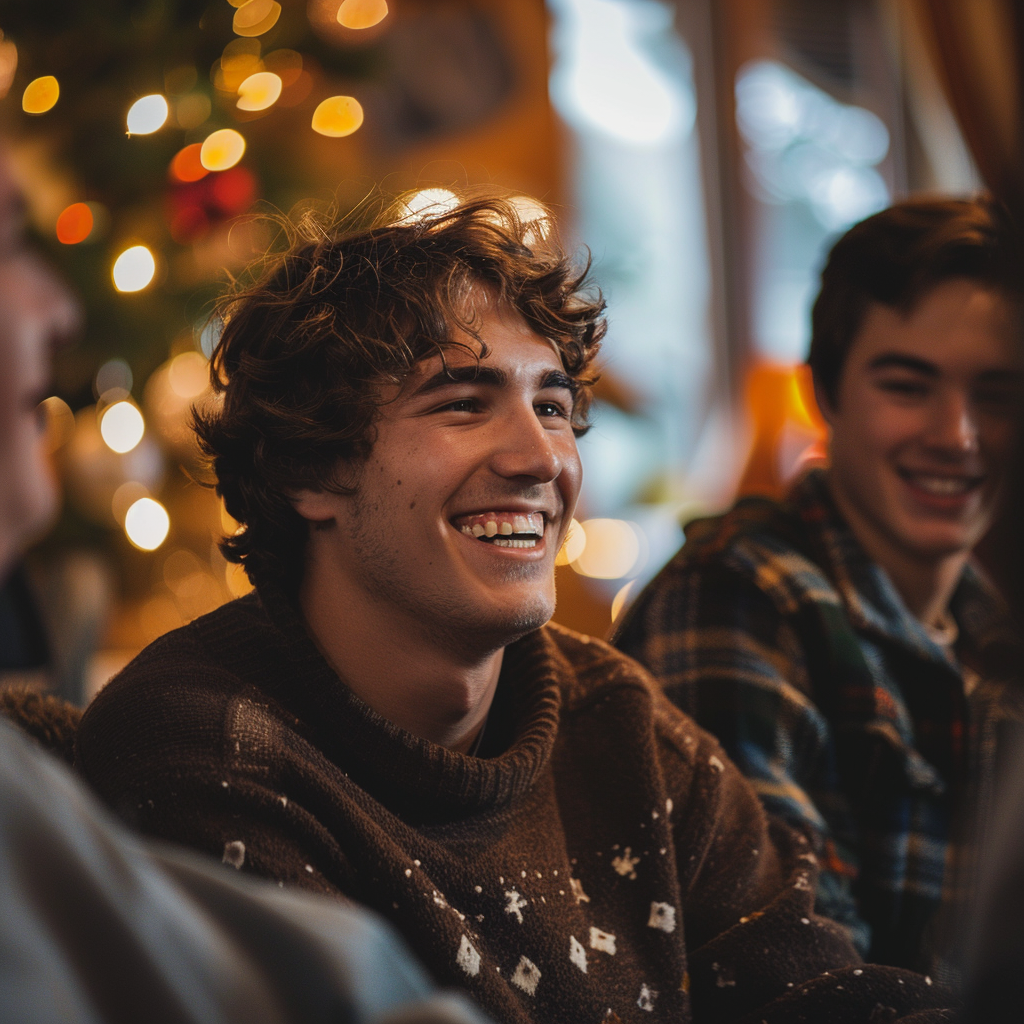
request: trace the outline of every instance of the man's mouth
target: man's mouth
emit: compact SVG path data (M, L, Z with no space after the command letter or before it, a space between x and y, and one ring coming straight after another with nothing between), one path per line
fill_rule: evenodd
M453 525L464 534L479 541L500 547L517 548L535 548L544 535L545 525L544 512L532 512L492 511L472 515L460 516L453 520Z
M967 494L981 485L983 481L983 476L973 475L957 475L953 476L919 473L901 469L898 475L914 487L928 494L938 497L959 497Z

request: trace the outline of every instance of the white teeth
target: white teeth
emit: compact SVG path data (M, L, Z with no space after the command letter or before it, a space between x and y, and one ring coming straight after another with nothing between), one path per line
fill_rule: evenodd
M485 528L479 524L474 524L468 531L475 537L479 538L485 534ZM464 532L467 530L464 527Z
M474 536L474 529L468 526L464 526L460 527L460 531L465 534L470 536ZM483 532L481 529L481 533Z
M491 519L484 524L484 532L487 537L495 537L498 532L498 526L496 522Z
M513 520L513 532L518 534L534 532L531 525L530 521L527 517L520 515L516 515Z
M537 546L537 540L533 538L525 539L513 539L505 537L498 537L492 542L496 546L502 547L523 548L532 548Z
M502 522L499 527L499 533L503 536L511 536L515 532L511 523L506 522Z
M916 486L930 493L940 496L951 496L965 493L971 488L972 483L969 479L919 476L912 476L912 480Z

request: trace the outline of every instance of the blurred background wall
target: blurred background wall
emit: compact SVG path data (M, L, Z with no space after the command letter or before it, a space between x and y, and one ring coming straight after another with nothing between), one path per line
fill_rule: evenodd
M468 0L59 0L0 3L0 113L38 242L82 296L87 324L82 342L59 356L52 397L43 404L66 500L59 520L0 597L0 627L12 640L3 679L29 679L81 703L153 638L249 590L244 574L221 558L215 541L234 526L212 492L188 431L189 408L210 400L205 369L214 338L205 321L212 297L270 241L267 226L251 214L314 200L344 213L375 188L424 191L421 203L443 201L446 188L493 182L549 204L568 243L589 246L610 317L592 431L582 440L586 482L573 531L560 557L558 621L599 636L682 541L681 522L729 503L738 492L777 493L800 467L823 453L823 428L802 368L818 271L831 241L854 222L913 192L940 190L964 195L986 185L1010 197L1019 182L1018 93L1020 27L1010 0Z

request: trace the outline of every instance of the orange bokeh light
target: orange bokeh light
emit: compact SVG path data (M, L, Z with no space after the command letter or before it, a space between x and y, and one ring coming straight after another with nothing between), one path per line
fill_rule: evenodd
M94 216L88 204L83 202L77 202L65 208L59 216L56 223L56 236L61 243L69 245L80 243L88 238L94 227Z
M176 154L171 163L171 174L178 180L184 182L193 182L201 179L211 172L202 165L200 157L202 144L196 143L185 147Z

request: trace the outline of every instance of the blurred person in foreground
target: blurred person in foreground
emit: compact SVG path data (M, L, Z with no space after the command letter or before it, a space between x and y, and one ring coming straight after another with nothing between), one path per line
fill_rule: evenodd
M671 705L642 668L604 643L553 625L555 556L567 532L582 480L576 438L586 427L593 362L605 327L600 298L548 235L547 218L526 220L512 200L494 195L426 211L417 219L386 212L370 228L335 234L313 223L221 308L222 331L211 369L223 405L196 420L228 511L241 525L221 548L246 569L256 591L157 640L104 689L86 712L79 734L79 765L110 805L143 831L207 850L242 870L326 895L354 897L392 920L437 979L464 988L502 1022L728 1021L869 1021L939 1005L944 998L927 978L887 968L863 967L841 928L812 914L815 860L802 836L769 826L754 794L714 740Z
M911 200L864 220L839 240L830 253L813 313L810 363L818 402L829 428L829 463L802 476L784 502L744 498L727 514L689 524L684 546L640 596L616 632L615 643L658 676L670 698L719 738L770 811L806 830L822 860L816 908L844 924L866 958L955 978L956 934L970 885L977 834L989 814L1003 721L1021 718L1020 689L1009 681L1008 664L1017 653L1005 606L971 558L999 503L1020 395L1020 256L1005 212L991 201Z
M250 879L232 878L223 865L171 848L146 847L125 830L61 764L0 720L0 1020L25 1024L134 1024L139 1021L208 1024L311 1024L346 1021L367 1024L481 1024L482 1018L458 997L432 995L432 985L385 925L360 910L288 893ZM38 404L48 392L52 352L74 329L79 316L73 300L25 243L23 203L0 148L0 581L27 542L44 528L56 508L57 490L49 465Z

